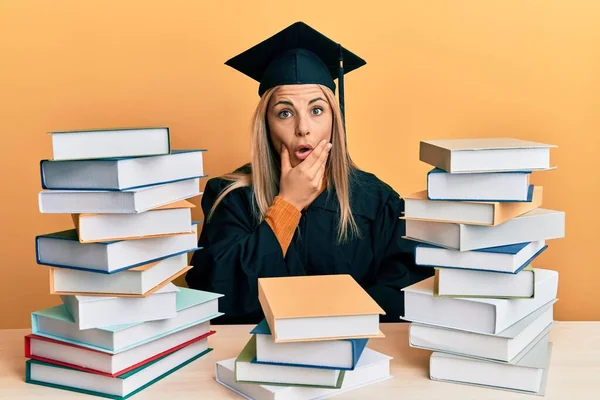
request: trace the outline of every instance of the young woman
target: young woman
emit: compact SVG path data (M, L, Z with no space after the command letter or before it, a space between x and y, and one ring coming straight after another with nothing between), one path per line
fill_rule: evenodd
M347 150L342 106L336 101L334 77L337 73L340 86L340 102L343 106L343 74L364 65L364 61L303 23L296 23L227 62L231 66L259 81L260 100L253 116L251 162L224 176L210 179L206 185L201 203L205 218L198 246L203 248L192 256L192 268L185 277L189 287L224 294L220 301L220 311L226 313L214 323L255 324L264 317L258 300L257 279L263 277L336 274L350 274L386 312L381 322L399 322L404 308L402 288L430 276L433 270L414 265L414 244L402 238L405 226L402 219L403 201L393 189L374 175L359 169L353 162ZM339 68L341 58L345 72Z

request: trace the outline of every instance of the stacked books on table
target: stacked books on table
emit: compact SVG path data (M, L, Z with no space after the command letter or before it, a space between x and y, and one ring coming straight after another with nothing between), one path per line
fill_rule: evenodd
M199 195L199 181L203 176L203 151L171 151L169 128L142 128L99 131L52 132L53 159L41 161L42 190L39 195L39 208L42 213L68 213L73 221L73 229L37 236L36 241L37 263L48 267L50 292L60 296L62 305L31 313L32 334L25 336L26 382L116 399L127 398L209 352L208 337L214 333L209 321L223 314L218 311L218 299L223 295L175 286L172 281L189 269L188 253L197 249L197 222L191 221L193 204L186 199Z
M553 323L553 305L557 300L558 272L534 267L535 259L548 247L545 241L565 237L565 212L542 208L542 187L531 186L529 179L532 172L552 169L549 158L551 145L514 139L492 139L431 140L421 142L420 160L435 167L427 175L427 190L405 196L406 238L420 242L415 251L416 265L436 267L434 276L403 289L405 293L405 319L410 321L409 340L411 347L433 350L430 359L430 379L509 390L544 395L551 349L548 335Z
M250 339L237 357L217 362L215 375L218 382L248 399L312 399L328 397L383 380L390 377L390 357L367 347L368 339L385 337L379 328L379 315L385 313L350 275L321 275L272 278L260 278L258 295L265 319L252 329Z

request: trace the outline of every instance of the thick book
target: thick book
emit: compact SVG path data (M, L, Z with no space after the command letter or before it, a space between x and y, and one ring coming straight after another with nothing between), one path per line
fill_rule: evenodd
M451 269L444 268L435 270L434 295L442 297L471 297L494 298L531 298L535 296L535 276L536 270L531 264L526 267L516 274L499 274L482 271Z
M258 297L276 344L296 341L329 340L351 338L370 338L385 337L379 328L379 315L386 313L349 274L323 275L265 278L258 278Z
M38 205L40 213L63 213L70 214L93 213L117 213L124 214L144 212L167 204L201 195L199 177L175 182L120 191L88 190L41 190L38 195Z
M96 129L60 131L49 132L52 143L53 160L64 160L95 159L111 157L164 155L170 153L170 132L168 127L132 127L130 128Z
M152 295L142 298L110 297L60 295L62 302L80 330L109 326L173 318L177 315L176 298L179 288L170 283Z
M502 299L438 297L434 295L434 283L435 277L431 277L402 289L405 296L405 315L400 319L427 324L479 333L496 334L513 325L545 304L556 298L558 287L558 271L543 269L538 269L535 275L535 298Z
M314 400L327 398L351 391L367 385L372 385L390 378L390 365L391 357L368 348L366 348L354 371L345 371L345 376L341 388L337 389L290 386L268 385L249 383L243 383L235 381L235 358L217 361L215 368L215 379L219 383L245 398L251 400L285 400L289 399L304 400Z
M83 244L78 241L77 233L74 229L42 235L36 237L36 258L38 264L107 274L111 274L137 267L146 264L189 252L197 249L197 221L190 226L193 233L162 237L142 239L133 241L124 240L109 242L87 243Z
M452 139L430 140L420 141L419 160L450 173L467 173L546 170L552 169L550 162L550 150L558 146L513 138L475 138L473 139Z
M204 150L178 150L166 155L139 157L108 158L92 160L60 161L42 160L40 166L41 185L43 189L62 190L101 190L112 191L127 190L175 182L195 178L205 177L203 165Z
M256 335L256 359L252 362L267 364L310 367L319 368L328 368L346 370L353 370L366 346L369 339L348 339L325 341L275 343L267 322L264 318L250 333Z
M406 233L405 238L424 243L428 243L441 247L463 251L474 250L534 241L563 238L565 234L565 213L561 211L539 208L535 209L496 226L484 226L420 220L406 220Z
M26 360L25 380L27 383L102 397L121 400L126 399L145 389L176 371L195 361L211 351L203 341L198 341L122 375L114 378L35 360Z
M49 268L49 279L50 293L57 295L72 295L93 296L146 297L156 292L190 269L187 252L158 261L149 263L114 274L103 274L75 269L54 267Z
M108 353L97 350L93 350L80 346L36 335L26 335L25 340L25 357L32 359L96 374L112 377L117 377L149 363L161 357L172 353L190 344L203 340L208 348L208 337L216 332L211 330L207 331L205 324L200 324L144 344L135 348L115 354Z
M181 200L142 213L116 214L105 213L101 214L71 214L80 243L91 243L122 240L132 240L181 234L192 233L192 209L196 206L189 201Z
M541 339L534 346L511 363L505 363L492 360L485 360L438 352L433 352L430 357L430 379L440 381L472 385L489 388L507 390L543 396L546 388L548 371L552 348L552 344L548 339L548 333Z
M415 248L415 265L440 268L450 268L515 274L531 263L544 251L548 248L543 239L539 241L528 242L511 245L501 246L465 251L450 249L423 243L419 243Z
M509 220L540 207L542 203L543 189L540 185L533 190L532 200L528 202L506 202L462 201L428 200L426 190L404 196L405 208L403 219L458 223L472 225L497 226Z
M558 300L554 299L516 323L497 334L484 334L420 323L412 322L409 327L409 343L410 347L428 350L455 354L475 358L490 359L507 362L513 362L519 354L528 348L539 336L544 334L551 329L554 324L553 304Z
M343 382L345 371L336 369L329 369L298 366L265 364L253 363L252 361L256 359L256 336L252 335L247 343L236 359L235 364L235 378L238 383L249 383L271 385L298 386L303 386L321 388L332 388L339 389Z
M455 174L449 173L437 168L435 168L427 173L427 195L430 200L477 201L514 202L531 201L533 194L534 186L530 184L531 171L519 172L468 173Z
M204 324L208 332L211 320L223 315L218 309L218 299L224 295L181 287L177 295L177 316L172 318L140 323L124 324L92 329L80 330L64 305L57 306L31 313L31 333L88 348L114 354L133 348L196 325Z

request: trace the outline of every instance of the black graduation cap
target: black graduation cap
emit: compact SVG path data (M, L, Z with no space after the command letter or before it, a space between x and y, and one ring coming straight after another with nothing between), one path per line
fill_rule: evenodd
M268 89L278 85L289 84L323 84L335 92L336 87L333 79L338 78L340 107L344 119L344 103L343 80L344 74L352 71L366 64L365 60L344 48L339 44L302 22L296 22L267 39L225 62L225 64L241 72L260 83L258 92L260 96Z

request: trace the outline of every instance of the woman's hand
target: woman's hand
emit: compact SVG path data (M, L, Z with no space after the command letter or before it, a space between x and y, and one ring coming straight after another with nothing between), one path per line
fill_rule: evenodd
M292 168L290 162L288 149L282 143L281 154L281 168L280 189L279 196L293 205L300 211L309 205L319 194L325 172L325 167L332 144L323 139L319 144L303 162Z

